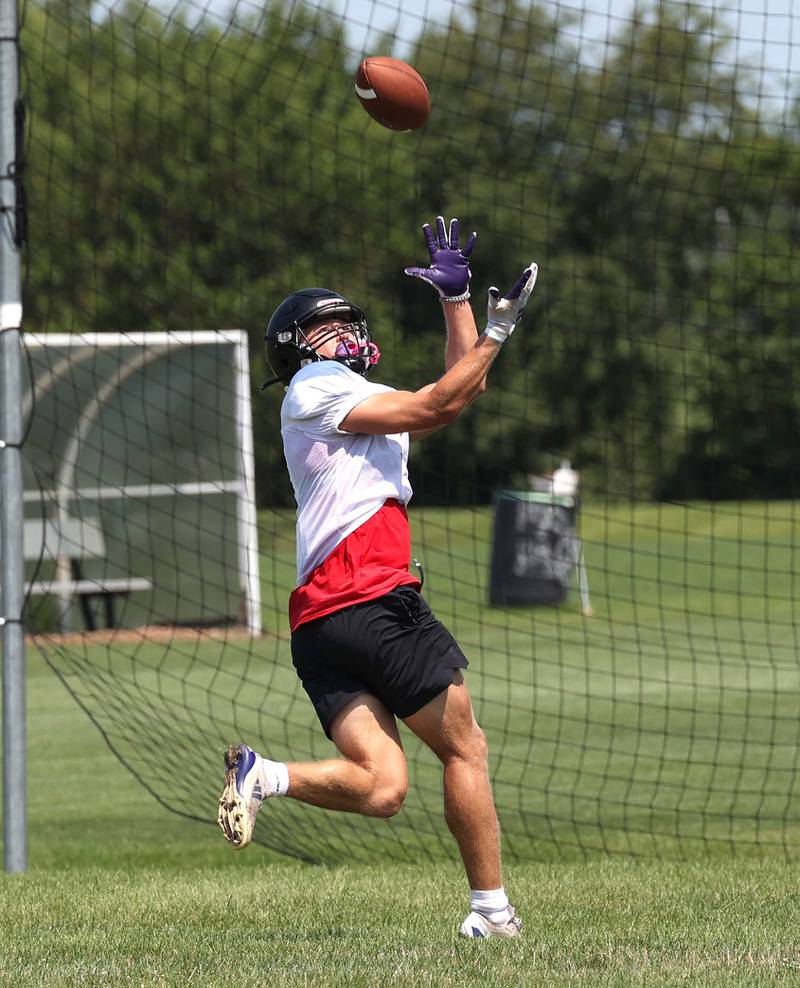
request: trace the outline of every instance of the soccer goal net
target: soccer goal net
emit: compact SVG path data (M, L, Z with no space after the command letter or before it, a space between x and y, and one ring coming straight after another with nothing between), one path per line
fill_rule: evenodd
M461 3L125 1L23 0L20 38L30 239L26 257L25 340L29 366L26 521L37 556L29 562L31 628L44 655L126 765L158 799L179 813L214 822L225 745L240 740L287 762L334 755L292 668L286 602L295 580L293 501L279 438L280 389L254 390L267 375L261 341L268 315L291 290L321 284L361 305L384 355L373 379L412 391L443 371L444 329L439 301L402 268L427 261L420 226L440 213L477 232L471 294L481 329L488 286L510 287L531 257L541 273L524 320L492 368L488 389L454 425L411 447L413 553L425 565L425 595L470 658L468 684L490 747L490 768L508 858L565 857L602 852L690 857L719 850L796 856L800 843L800 513L797 241L800 228L797 3L770 14L709 3L476 0ZM442 818L440 769L431 754L403 729L412 787L403 812L387 822L327 813L284 798L257 825L258 842L312 861L454 855ZM393 55L411 62L427 82L433 108L425 126L411 133L390 132L369 118L353 93L354 71L366 55ZM180 336L188 328L245 326L250 365L237 334ZM192 754L178 778L162 755L165 745ZM252 390L254 485L246 417ZM559 489L557 470L579 474Z
M238 624L257 635L261 622L247 336L243 331L201 332L26 334L30 374L23 400L23 415L30 423L25 443L24 554L28 571L28 627L32 630L67 632L77 629Z

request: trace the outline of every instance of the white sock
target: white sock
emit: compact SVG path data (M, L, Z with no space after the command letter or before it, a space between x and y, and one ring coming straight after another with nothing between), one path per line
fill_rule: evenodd
M492 922L498 923L508 919L509 900L503 886L498 889L492 890L470 890L470 909L485 916Z
M262 757L261 758L263 776L265 783L267 793L271 796L281 796L286 795L289 785L289 778L287 765L285 763L274 761Z

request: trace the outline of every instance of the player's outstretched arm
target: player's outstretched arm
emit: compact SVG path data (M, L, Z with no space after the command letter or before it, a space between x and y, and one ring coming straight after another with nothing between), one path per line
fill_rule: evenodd
M538 267L532 261L506 296L501 296L497 288L489 288L487 328L471 349L434 384L428 385L416 392L397 391L370 396L360 403L342 420L340 428L347 432L371 434L415 433L430 431L453 422L482 389L484 379L501 348L514 331L536 282Z

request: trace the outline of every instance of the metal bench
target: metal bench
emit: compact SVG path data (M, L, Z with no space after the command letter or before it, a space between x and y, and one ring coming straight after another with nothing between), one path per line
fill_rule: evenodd
M62 599L62 615L66 610L73 595L78 597L86 630L96 630L96 624L91 604L94 599L103 599L107 628L117 627L114 603L117 597L152 589L152 580L142 577L84 577L83 560L105 558L105 542L102 530L96 522L85 519L67 518L58 523L52 519L29 519L24 522L24 556L26 561L57 561L57 574L52 580L37 579L26 584L26 592L35 596L54 595ZM69 572L70 578L65 578L65 569Z

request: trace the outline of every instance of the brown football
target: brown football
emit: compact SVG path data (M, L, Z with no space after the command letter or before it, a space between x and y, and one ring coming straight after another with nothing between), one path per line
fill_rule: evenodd
M389 57L368 57L359 65L355 81L355 91L366 112L381 125L395 131L411 131L421 127L430 113L430 98L424 80L411 66L400 60Z

